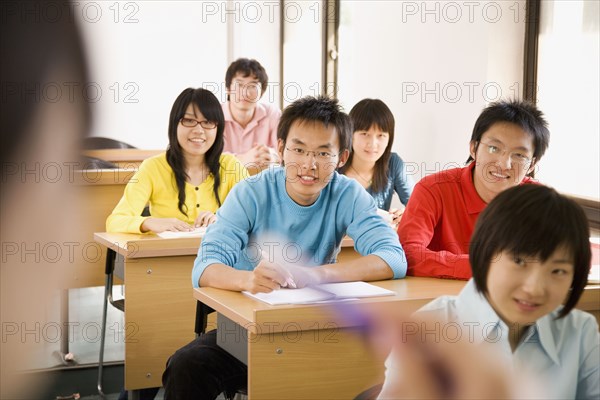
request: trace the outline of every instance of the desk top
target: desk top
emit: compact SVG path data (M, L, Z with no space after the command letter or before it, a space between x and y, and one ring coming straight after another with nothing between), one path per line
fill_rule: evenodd
M335 303L291 305L281 305L273 306L254 299L237 292L213 288L196 288L193 293L194 297L245 328L256 335L262 332L277 332L289 330L309 330L321 328L327 325L338 328L352 326L350 321L337 313ZM407 277L403 279L380 281L370 283L396 292L396 296L389 296L359 299L353 302L360 310L375 307L380 310L395 312L411 313L438 297L444 295L457 295L465 285L467 281L450 280L431 278ZM580 310L600 310L600 285L588 285L585 290L577 306Z
M108 161L115 162L141 161L158 154L165 152L165 150L153 150L131 149L98 149L96 150L83 150L83 154L88 156L97 158Z
M117 185L121 186L126 185L137 170L132 168L120 168L118 169L100 169L78 170L73 170L73 175L69 178L71 182L78 186L90 186L113 185Z
M94 233L94 240L99 243L113 250L126 258L135 259L139 258L154 257L173 256L196 255L198 251L201 241L200 237L190 238L185 238L165 239L153 234L141 234L111 233L104 232L100 233Z
M321 328L327 325L338 328L352 326L352 323L337 313L335 303L316 304L282 305L273 306L251 298L239 292L230 291L213 288L199 288L194 290L194 297L247 329L252 333L271 332L277 332L290 329L291 325L296 330L307 330ZM467 282L463 281L415 277L408 277L403 279L379 281L369 283L396 292L396 296L388 296L364 298L351 302L359 307L372 307L376 305L380 309L388 307L392 310L399 311L401 306L403 312L410 313L436 298L443 295L457 295Z
M100 233L94 233L94 240L99 243L113 250L119 254L127 258L141 258L152 257L173 256L196 255L198 251L201 241L200 237L190 238L178 238L168 239L162 238L154 234L140 234L112 233L102 232ZM353 239L346 237L342 240L341 247L354 247Z

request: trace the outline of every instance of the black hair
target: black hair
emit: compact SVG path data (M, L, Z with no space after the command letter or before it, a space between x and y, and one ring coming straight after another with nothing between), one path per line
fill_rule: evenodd
M481 113L475 123L470 141L477 148L484 133L490 129L495 123L510 123L516 125L529 134L533 139L534 148L533 163L537 163L543 156L549 144L550 136L547 123L542 112L532 103L527 101L511 100L490 103ZM535 176L533 167L527 176ZM468 157L467 163L473 161L472 155Z
M349 114L353 125L354 132L359 131L366 131L373 127L389 134L389 139L388 144L380 158L376 161L375 166L372 183L372 190L375 192L380 192L386 187L388 180L388 169L394 137L395 119L389 107L382 101L378 99L371 99L367 98L360 101L352 108ZM352 164L354 151L352 151L347 161L339 170L343 175Z
M332 124L338 135L340 148L340 152L351 149L352 139L352 123L349 116L343 111L337 100L325 96L315 97L307 96L296 101L286 107L282 113L278 126L277 133L277 138L285 144L291 127L294 122L320 122L326 127Z
M268 83L268 76L263 66L255 59L239 58L228 66L225 78L226 88L229 90L231 86L233 78L239 73L246 77L253 75L257 78L261 85L261 97L267 89ZM227 95L227 100L229 100L229 95Z
M208 121L215 122L217 126L216 138L212 146L205 154L205 162L210 172L213 176L214 185L213 190L214 196L220 208L221 202L218 194L218 190L220 185L220 157L222 153L224 145L224 140L223 136L224 128L224 116L221 105L212 92L202 88L195 89L191 88L186 88L176 99L172 107L169 119L168 131L169 145L166 154L167 161L173 170L175 177L178 190L178 208L183 214L187 216L187 211L185 205L185 183L188 176L185 171L186 166L182 150L179 144L177 136L177 131L180 120L184 117L187 107L191 104L195 105L201 112Z
M591 261L591 251L589 239L589 225L584 211L575 201L560 194L552 188L535 184L525 184L505 190L494 198L478 218L469 249L469 254L474 280L478 291L484 294L488 292L487 279L489 268L495 256L503 251L518 255L539 257L543 261L547 260L557 248L564 246L573 259L574 273L570 292L558 318L564 317L575 307L586 285Z

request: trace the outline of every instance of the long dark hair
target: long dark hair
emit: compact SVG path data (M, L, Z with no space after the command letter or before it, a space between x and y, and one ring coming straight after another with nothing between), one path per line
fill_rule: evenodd
M349 114L354 127L354 132L359 131L365 131L373 127L377 128L389 134L389 140L382 156L376 161L374 171L371 187L373 192L379 192L385 189L388 181L388 168L394 136L395 121L392 113L388 106L382 101L378 99L367 99L360 100L352 109ZM352 164L354 151L352 151L346 164L340 168L339 172L345 174L348 169Z
M218 190L220 185L220 157L222 153L224 145L223 130L224 132L224 115L220 104L217 98L209 91L201 88L195 89L191 88L187 88L178 96L173 105L170 113L168 130L169 144L166 154L167 161L173 170L178 190L178 208L183 214L187 216L187 212L185 204L186 197L185 190L185 183L188 176L185 170L185 161L182 150L179 144L177 136L177 130L180 120L184 117L187 107L191 104L196 105L206 119L217 124L217 131L215 141L205 155L205 162L214 179L213 192L219 208L222 204L218 194Z

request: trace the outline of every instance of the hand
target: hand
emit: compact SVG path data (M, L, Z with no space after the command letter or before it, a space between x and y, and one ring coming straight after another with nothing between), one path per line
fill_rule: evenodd
M444 330L436 329L434 321L421 321L409 318L403 320L402 324L394 329L394 351L390 354L384 387L378 398L383 399L427 399L431 398L446 399L476 398L481 399L511 398L510 382L503 369L489 360L496 360L498 355L483 346L473 344L463 339L456 341L443 340L443 335L434 336L430 333L428 337L423 332L439 332Z
M270 154L271 158L270 163L274 163L277 164L281 163L281 159L278 152L274 149L270 147L268 147Z
M150 231L156 233L167 231L177 232L178 231L192 231L192 226L187 223L176 218L154 218L150 217L150 218L145 219L140 228L142 232L146 232Z
M287 285L286 280L286 276L273 264L266 260L261 260L260 262L250 275L245 290L246 290L252 293L268 293L274 290L277 290Z
M394 215L393 216L393 220L392 223L397 226L400 221L403 214L405 210L405 208L406 207L402 206L401 207L397 209L393 208L389 210L390 214Z
M254 144L254 146L249 150L247 152L238 154L237 156L244 166L249 167L258 167L262 169L266 168L267 164L271 162L272 158L272 155L268 146L258 144Z
M198 228L199 227L204 227L216 222L216 215L209 211L203 211L201 212L200 212L194 223L194 227Z
M277 265L276 267L284 276L288 276L291 280L291 282L288 281L288 286L295 288L302 288L308 286L316 285L322 283L324 280L320 274L321 270L319 267L309 267L286 264L288 265Z

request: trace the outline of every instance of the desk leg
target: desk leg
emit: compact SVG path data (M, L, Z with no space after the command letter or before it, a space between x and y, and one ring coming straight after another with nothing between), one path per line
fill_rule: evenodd
M345 399L353 398L359 393L375 384L383 382L383 359L378 360L372 355L359 334L350 329L322 329L303 331L289 331L271 334L250 334L248 350L249 362L249 399L303 399L312 398Z

